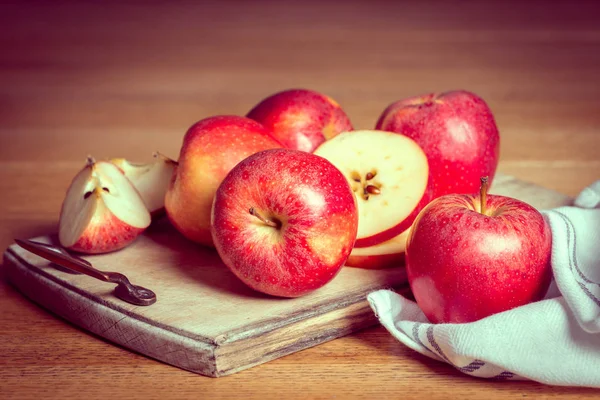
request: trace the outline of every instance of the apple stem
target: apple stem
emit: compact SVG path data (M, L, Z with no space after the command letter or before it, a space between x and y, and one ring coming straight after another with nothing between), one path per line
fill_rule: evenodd
M486 214L487 209L486 208L487 199L488 183L488 177L486 176L481 178L480 197L480 211L482 214Z
M94 165L96 161L95 160L91 155L87 155L86 161L86 165L89 166L90 166Z
M254 216L256 217L264 223L269 226L276 227L278 227L278 224L266 218L259 213L255 208L251 207L249 210L249 213Z
M159 157L163 159L165 161L169 163L171 163L177 166L179 165L178 161L176 161L166 156L158 151L156 151L153 153L153 157L157 158Z

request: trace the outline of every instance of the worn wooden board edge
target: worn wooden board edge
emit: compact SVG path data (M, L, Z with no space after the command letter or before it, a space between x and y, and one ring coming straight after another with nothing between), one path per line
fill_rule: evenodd
M5 278L9 283L28 298L42 307L81 328L121 346L162 362L196 373L212 377L225 376L346 335L377 324L377 320L366 300L366 295L376 288L366 288L348 300L322 314L317 313L315 309L300 311L290 320L273 325L267 330L259 328L244 337L237 336L234 340L223 339L212 343L202 339L188 336L145 320L132 313L126 313L98 297L78 290L66 282L47 274L41 269L24 261L9 248L4 254L3 267ZM82 310L103 316L93 323L81 317ZM405 284L393 289L406 292L409 287ZM156 344L150 347L147 343Z

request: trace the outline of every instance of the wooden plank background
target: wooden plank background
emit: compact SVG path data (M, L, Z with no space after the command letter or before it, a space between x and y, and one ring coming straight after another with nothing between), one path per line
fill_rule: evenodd
M239 1L110 2L44 1L1 2L0 11L0 247L6 248L14 237L28 237L54 231L66 185L90 153L99 158L121 156L144 161L157 149L176 158L184 131L197 120L215 114L244 114L264 96L289 87L310 87L332 96L345 108L357 128L372 128L381 111L393 100L426 92L463 88L479 93L493 109L501 132L501 171L572 196L600 177L600 4L596 1L355 1L309 0L299 2ZM147 397L342 398L400 397L405 398L503 398L526 397L593 398L596 390L550 387L530 382L489 382L466 377L448 366L426 359L401 345L381 328L373 328L275 361L232 376L216 380L181 371L111 345L68 324L32 304L4 283L0 283L0 387L1 398L64 397L84 394L88 397L143 395Z

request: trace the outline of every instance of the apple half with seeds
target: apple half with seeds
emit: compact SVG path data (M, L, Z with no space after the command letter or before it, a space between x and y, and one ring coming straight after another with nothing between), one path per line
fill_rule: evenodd
M313 153L328 160L344 174L357 198L359 217L358 233L354 248L369 247L389 240L407 230L412 224L418 213L429 201L429 171L427 158L421 147L413 140L401 134L375 130L357 130L339 134L319 146Z
M154 159L148 163L134 163L124 158L120 158L112 159L111 162L119 167L123 173L131 182L137 190L142 198L153 219L161 217L165 212L165 196L177 165L177 162L166 156L157 152L153 154Z
M68 189L62 205L59 223L59 242L65 248L82 253L93 254L105 253L121 249L133 242L150 224L151 217L139 193L117 166L107 161L96 162L89 156L85 167L75 176Z

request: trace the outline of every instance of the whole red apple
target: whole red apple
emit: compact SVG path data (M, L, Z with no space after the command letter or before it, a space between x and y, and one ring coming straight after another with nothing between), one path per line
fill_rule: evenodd
M470 322L535 301L542 299L547 291L551 278L551 232L543 216L535 208L517 199L496 195L487 195L487 181L483 181L480 194L466 195L445 195L431 202L417 217L407 241L406 264L409 283L418 305L432 323L461 323Z
M255 290L272 295L284 297L298 297L323 286L339 272L351 251L356 237L358 222L358 213L355 197L342 173L328 161L310 153L289 149L276 149L258 152L242 161L226 176L216 193L212 209L212 219L211 232L215 246L222 260L238 278Z
M212 202L217 189L223 179L236 164L248 156L262 150L283 147L268 132L262 125L248 118L230 115L208 117L192 125L185 134L179 156L177 167L165 195L164 204L167 215L174 227L188 239L207 246L213 246L210 230L210 218Z
M393 103L387 107L377 122L376 129L401 133L415 140L423 149L428 159L432 183L433 197L449 194L467 194L477 192L480 176L488 176L491 184L498 164L499 156L499 132L492 112L483 99L470 92L461 90L437 94L431 94L410 98Z
M331 98L318 92L304 89L290 89L272 95L263 100L252 109L246 116L259 122L269 129L274 137L286 147L303 151L312 152L318 145L342 132L353 130L352 125L348 117L337 102Z

